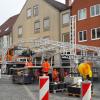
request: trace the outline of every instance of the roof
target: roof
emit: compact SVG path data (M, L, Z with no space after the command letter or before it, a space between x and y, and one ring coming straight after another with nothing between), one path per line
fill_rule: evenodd
M15 15L11 17L5 22L0 26L0 36L6 35L11 33L9 32L12 32L12 29L15 22L19 14Z
M60 11L63 11L69 9L69 5L68 7L67 5L54 0L43 0L45 1L52 6Z

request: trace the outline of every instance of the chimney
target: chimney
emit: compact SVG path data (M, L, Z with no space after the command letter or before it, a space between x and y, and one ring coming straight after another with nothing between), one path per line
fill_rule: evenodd
M65 3L68 7L69 5L69 0L65 0Z
M65 0L65 4L68 6L71 6L74 0Z

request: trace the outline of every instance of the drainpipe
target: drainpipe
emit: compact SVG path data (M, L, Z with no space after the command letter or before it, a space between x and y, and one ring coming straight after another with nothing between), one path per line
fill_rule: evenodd
M61 10L59 13L59 41L61 41L62 34L61 31L61 15L60 17L61 13ZM60 60L59 58L60 62L60 67L61 65L61 57L59 52L59 56Z

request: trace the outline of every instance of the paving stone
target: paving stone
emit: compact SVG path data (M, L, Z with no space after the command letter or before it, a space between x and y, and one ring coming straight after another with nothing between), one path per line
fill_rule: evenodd
M12 76L3 76L1 80L0 78L0 100L39 100L39 85L37 84L21 85L17 84L12 84L11 77ZM80 100L80 98L78 97L74 97L68 96L64 94L60 93L56 93L54 94L50 93L50 100ZM94 86L94 93L93 100L100 100L100 83L95 83Z

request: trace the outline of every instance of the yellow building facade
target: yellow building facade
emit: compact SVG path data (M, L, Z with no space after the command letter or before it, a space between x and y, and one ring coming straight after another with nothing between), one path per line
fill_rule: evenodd
M16 21L13 27L13 45L16 45L22 41L24 42L34 40L34 39L47 38L56 41L61 41L65 42L67 41L67 37L69 34L69 28L70 12L70 8L68 7L64 4L58 2L54 0L27 0L19 15L19 16ZM57 56L56 59L57 61L54 62L58 62L59 56ZM31 44L30 46L32 46Z

